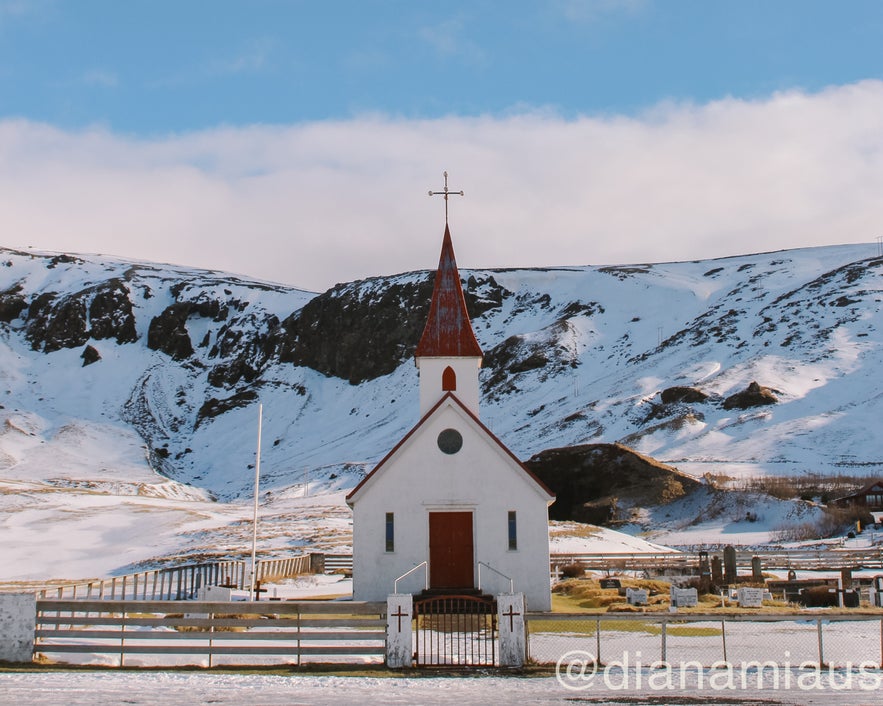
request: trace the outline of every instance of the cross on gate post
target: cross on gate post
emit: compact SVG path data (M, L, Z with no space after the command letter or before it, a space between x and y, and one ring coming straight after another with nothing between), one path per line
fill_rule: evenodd
M400 604L397 608L397 612L392 614L393 617L397 618L398 622L398 631L401 632L402 630L402 626L401 621L402 617L406 617L411 618L410 614L402 611L402 607Z
M448 189L448 174L446 170L443 174L445 183L443 191L435 191L429 190L429 196L438 195L443 195L445 204L445 218L446 226L448 223L448 195L456 195L465 196L464 191L455 192Z
M514 631L514 627L513 622L514 617L522 615L518 612L514 612L514 606L509 604L508 608L508 612L504 612L502 615L509 618L509 630L510 632Z

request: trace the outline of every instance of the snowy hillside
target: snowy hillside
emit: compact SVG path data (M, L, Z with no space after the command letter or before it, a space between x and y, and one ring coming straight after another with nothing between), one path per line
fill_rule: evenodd
M258 404L263 403L262 487L274 497L302 496L305 480L313 492L350 488L417 420L417 376L412 357L432 288L429 271L343 284L321 295L215 272L86 256L0 251L0 498L4 530L17 527L12 511L26 507L57 522L66 501L46 492L61 489L79 499L66 507L71 514L94 512L96 498L157 498L198 525L213 500L242 501L252 490ZM883 440L878 432L883 404L883 261L872 244L808 249L685 263L493 271L461 271L477 337L484 351L482 418L522 459L546 448L590 442L621 442L691 474L883 474ZM754 381L771 391L777 403L740 409L724 402ZM691 387L708 396L703 402L661 402L663 389ZM159 555L164 531L142 526Z

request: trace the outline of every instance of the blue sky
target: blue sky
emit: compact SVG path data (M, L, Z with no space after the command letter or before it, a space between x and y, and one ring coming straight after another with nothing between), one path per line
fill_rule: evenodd
M468 195L452 223L459 260L466 267L578 264L720 256L761 249L875 240L883 231L879 192L883 135L883 2L560 0L528 2L397 2L0 0L0 221L6 246L95 252L233 270L316 289L357 277L433 266L437 254L440 207L418 197L439 186L444 168Z

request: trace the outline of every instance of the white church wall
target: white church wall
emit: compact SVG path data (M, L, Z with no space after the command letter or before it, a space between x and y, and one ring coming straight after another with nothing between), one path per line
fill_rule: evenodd
M354 597L358 600L384 600L393 589L393 580L429 558L429 513L440 511L471 511L473 515L474 562L483 561L514 580L515 591L524 592L530 610L550 610L548 527L548 496L499 445L487 437L477 424L450 399L414 433L359 491L354 504ZM439 433L448 428L458 430L463 438L462 448L455 454L442 453L437 443ZM485 592L508 591L508 583L486 569L481 569ZM385 552L385 518L388 511L395 514L395 548L393 552ZM517 520L517 550L508 549L508 519L510 511L515 511ZM422 571L402 582L398 591L418 591L422 589Z

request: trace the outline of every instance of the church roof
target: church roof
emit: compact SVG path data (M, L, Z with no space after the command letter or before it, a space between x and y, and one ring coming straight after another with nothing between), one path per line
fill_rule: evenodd
M426 422L449 400L469 418L476 424L481 433L490 441L501 449L521 472L535 484L540 493L546 495L550 504L555 498L555 494L529 469L514 454L494 433L490 431L472 411L452 392L447 392L388 453L356 486L346 497L346 502L352 507L356 497L367 483L380 472L397 453L402 446L423 427Z
M475 337L468 315L456 262L449 228L446 224L441 253L427 322L415 353L415 357L482 357L483 353Z

